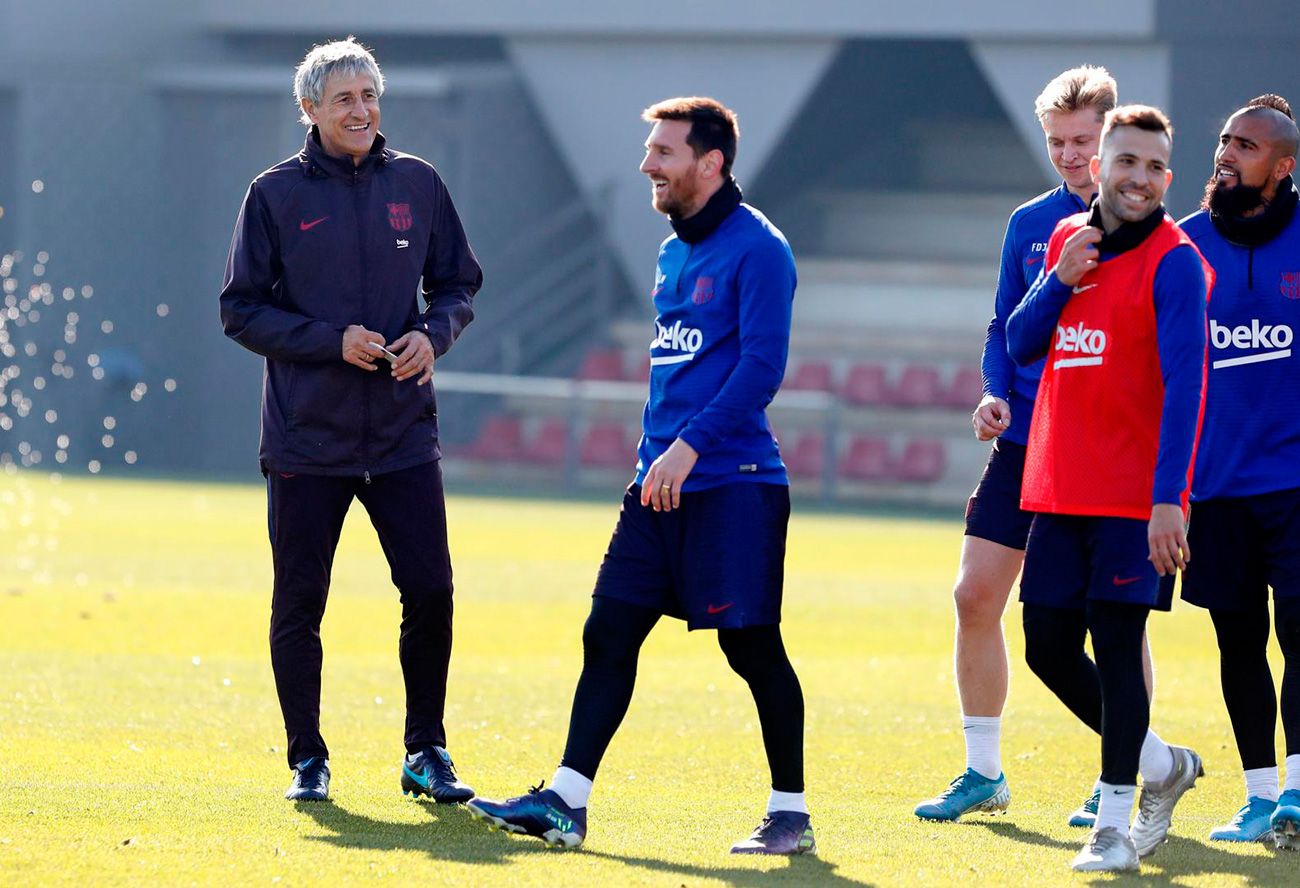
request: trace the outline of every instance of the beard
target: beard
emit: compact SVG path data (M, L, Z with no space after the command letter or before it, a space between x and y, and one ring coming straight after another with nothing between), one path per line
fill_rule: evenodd
M1211 176L1206 185L1201 206L1216 215L1224 217L1241 217L1263 205L1263 187L1240 184L1228 187L1222 186L1217 176Z
M670 180L664 189L664 193L654 195L652 202L654 209L672 218L683 218L693 210L699 190L698 180L693 171L674 181Z

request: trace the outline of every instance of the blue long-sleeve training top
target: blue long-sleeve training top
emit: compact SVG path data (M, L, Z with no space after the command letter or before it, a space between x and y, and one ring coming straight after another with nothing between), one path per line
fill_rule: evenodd
M1179 504L1196 440L1196 420L1201 402L1201 377L1204 365L1205 339L1203 318L1205 309L1205 279L1200 257L1189 244L1172 248L1160 262L1152 284L1159 358L1164 386L1160 438L1152 495L1152 504ZM1009 315L1006 330L1009 354L1018 365L1025 366L1041 361L1051 348L1059 316L1072 295L1072 287L1060 281L1054 273L1040 274L1018 307ZM1102 251L1099 260L1102 264L1120 254Z
M788 484L788 476L764 412L785 376L796 276L793 255L782 233L756 209L742 202L704 239L690 245L673 234L660 247L653 296L657 314L651 357L649 396L643 412L643 434L639 444L636 482L640 484L652 463L679 437L700 454L682 489L690 492L736 481Z
M995 300L994 314L988 325L981 363L984 393L1006 400L1010 404L1012 423L1001 436L1005 439L1023 446L1027 443L1037 389L1043 370L1042 360L1021 368L1008 355L1005 328L1007 319L1021 301L1040 272L1050 236L1059 221L1088 208L1063 182L1059 186L1024 203L1011 214L1004 237Z
M1217 273L1214 294L1209 306L1210 350L1205 411L1192 487L1192 500L1248 496L1300 488L1300 370L1294 333L1300 326L1300 212L1295 212L1276 236L1251 246L1231 242L1212 222L1207 211L1198 212L1179 223Z

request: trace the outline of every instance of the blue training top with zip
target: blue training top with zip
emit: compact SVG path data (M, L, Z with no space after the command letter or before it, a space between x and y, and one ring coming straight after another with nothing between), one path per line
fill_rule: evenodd
M653 294L657 315L651 357L649 396L643 412L643 433L638 448L636 483L641 483L651 464L679 437L699 453L698 461L682 487L686 492L738 481L788 484L788 475L764 412L783 380L787 359L796 276L793 255L782 233L758 210L742 202L707 238L690 245L673 234L660 247Z
M1205 210L1185 218L1179 223L1217 273L1216 284L1209 305L1209 364L1204 417L1193 479L1192 500L1249 496L1300 487L1300 367L1293 353L1295 331L1300 325L1300 211L1274 239L1253 248L1228 242L1216 228Z
M1041 271L1048 240L1059 221L1088 208L1063 182L1060 186L1023 204L1013 212L1008 222L1003 245L995 301L995 313L988 325L982 359L984 392L1009 401L1012 423L1001 437L1019 445L1027 445L1033 408L1045 361L1040 360L1026 367L1020 367L1008 356L1005 321L1020 303Z

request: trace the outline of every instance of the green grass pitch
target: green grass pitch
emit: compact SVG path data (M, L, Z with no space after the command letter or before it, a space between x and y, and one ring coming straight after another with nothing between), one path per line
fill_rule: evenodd
M1067 868L1085 834L1063 825L1099 770L1099 744L1023 667L1017 604L1007 614L1014 675L1004 731L1004 757L1014 799L1008 816L941 825L916 822L911 806L942 788L963 766L952 674L950 590L961 532L958 522L818 514L796 507L788 559L784 633L807 698L807 783L821 856L794 860L736 859L725 850L760 818L768 787L759 733L748 691L728 670L713 636L665 619L643 650L637 696L596 782L587 845L572 853L487 830L461 810L412 801L397 789L403 710L396 646L399 606L378 546L361 507L354 507L341 545L326 622L323 727L332 749L333 803L293 805L280 797L289 778L267 650L270 569L261 488L70 478L58 482L31 474L0 475L0 885L415 883L425 885L1037 885L1082 883ZM456 640L447 713L450 747L464 778L488 798L514 794L550 775L561 752L592 579L617 513L618 490L603 504L453 496L448 505L457 582ZM1206 615L1182 605L1151 620L1158 679L1153 724L1166 739L1198 748L1209 772L1177 810L1172 837L1143 868L1143 880L1186 886L1299 884L1300 856L1207 844L1205 834L1241 804L1239 763L1218 687L1216 650Z

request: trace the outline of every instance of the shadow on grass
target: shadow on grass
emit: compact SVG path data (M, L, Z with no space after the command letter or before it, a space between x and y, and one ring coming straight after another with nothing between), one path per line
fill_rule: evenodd
M594 851L587 851L586 855L658 872L699 879L714 879L724 881L733 886L766 886L778 883L825 886L856 886L871 888L871 884L835 874L836 865L815 856L802 855L786 859L787 866L783 869L760 870L730 866L710 866L683 864L656 858L649 858Z
M784 869L761 870L737 867L682 864L666 860L593 851L565 852L552 849L535 839L526 839L487 829L484 824L475 822L463 807L420 801L420 807L430 815L430 823L394 823L343 810L333 802L296 802L294 806L332 834L305 838L342 848L379 851L407 850L427 853L432 859L481 864L501 864L517 856L572 853L682 877L718 879L736 886L766 886L778 883L870 888L866 883L836 875L836 865L816 857L804 856L788 859Z
M1296 873L1300 858L1290 852L1275 851L1268 845L1269 855L1261 856L1243 854L1241 846L1206 842L1173 835L1154 854L1143 860L1140 873L1129 873L1118 876L1098 876L1093 883L1104 880L1110 885L1187 885L1191 876L1236 876L1245 880L1245 884L1270 886L1296 884Z
M331 835L307 836L309 840L344 848L380 851L408 850L427 853L432 859L481 864L500 864L513 857L551 851L538 841L529 843L513 841L503 833L490 831L474 821L462 806L421 802L418 806L431 816L429 823L390 822L351 812L336 805L333 801L319 802L298 801L294 804L298 811L309 816L320 826L330 831Z
M1025 829L1010 821L993 821L979 820L966 822L968 827L977 827L986 829L1001 837L1026 844L1035 845L1077 852L1088 835L1086 831L1079 831L1080 838L1078 842L1070 842L1053 838L1045 834Z

